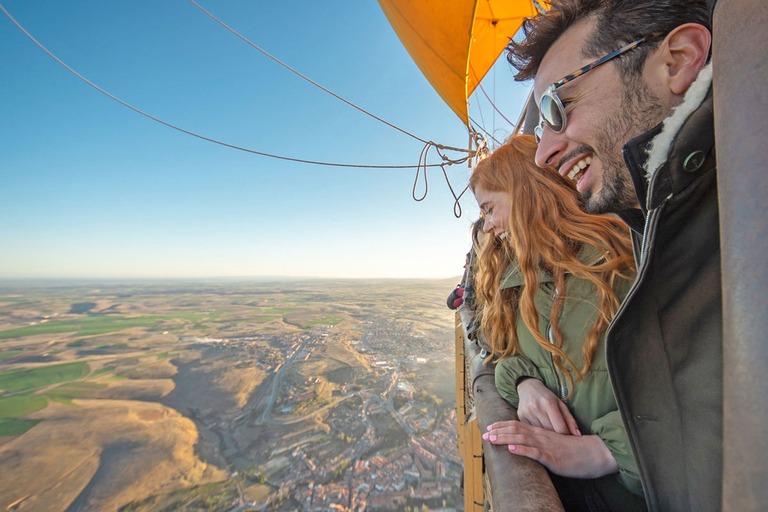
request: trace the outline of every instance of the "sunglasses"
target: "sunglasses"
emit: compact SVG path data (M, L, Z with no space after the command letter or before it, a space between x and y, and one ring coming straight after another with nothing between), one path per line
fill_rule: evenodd
M603 64L648 42L664 37L664 33L654 33L649 36L641 38L620 48L564 77L556 82L549 85L542 95L539 108L540 114L540 124L535 128L534 133L537 143L540 142L544 126L556 133L560 133L565 130L567 123L567 117L564 106L557 94L556 90L561 86L579 77Z

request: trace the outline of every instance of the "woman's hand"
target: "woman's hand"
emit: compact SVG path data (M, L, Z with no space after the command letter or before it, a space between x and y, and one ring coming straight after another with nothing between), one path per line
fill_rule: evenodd
M530 425L516 421L504 421L490 425L487 432L481 437L495 445L507 445L510 453L527 457L537 461L557 475L574 478L596 478L617 472L618 464L602 440L596 435L576 436L559 434L547 429Z
M528 378L516 385L519 398L518 411L518 417L520 421L529 425L540 427L561 434L570 434L576 436L582 436L575 420L565 404L539 380L534 378Z

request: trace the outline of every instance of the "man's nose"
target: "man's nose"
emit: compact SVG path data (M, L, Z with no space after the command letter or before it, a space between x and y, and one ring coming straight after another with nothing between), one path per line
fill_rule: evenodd
M535 162L537 166L542 167L555 166L559 157L563 153L567 146L567 142L559 135L563 134L556 134L546 127L542 127L541 138L535 156Z

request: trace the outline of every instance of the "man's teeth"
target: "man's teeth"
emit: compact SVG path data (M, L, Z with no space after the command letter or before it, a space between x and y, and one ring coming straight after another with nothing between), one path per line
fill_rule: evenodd
M571 171L567 175L569 179L576 181L580 178L583 173L585 168L592 163L592 158L593 157L589 156L577 162L573 167Z

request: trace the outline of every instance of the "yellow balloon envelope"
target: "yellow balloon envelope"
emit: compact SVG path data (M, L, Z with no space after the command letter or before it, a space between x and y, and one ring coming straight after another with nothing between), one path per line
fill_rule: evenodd
M537 12L533 0L379 0L379 4L403 44L424 75L449 107L468 125L467 100L491 67L521 25L524 18L535 16Z

